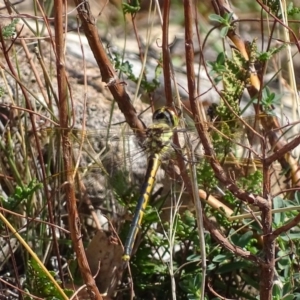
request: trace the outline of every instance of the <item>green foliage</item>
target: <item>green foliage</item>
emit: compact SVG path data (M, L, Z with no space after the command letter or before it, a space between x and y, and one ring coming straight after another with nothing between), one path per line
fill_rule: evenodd
M150 93L156 90L161 84L160 79L159 81L160 76L162 73L162 59L160 59L155 69L155 74L154 78L150 81L145 78L142 78L141 85L142 89L147 92Z
M139 80L139 78L135 76L134 72L133 71L133 66L127 61L123 61L123 60L120 54L116 53L114 53L114 57L113 59L115 68L120 72L120 77L122 73L123 74L127 76L129 80L137 84ZM140 84L142 89L149 93L154 91L154 90L160 86L160 84L159 77L162 71L161 65L160 63L156 66L155 71L155 77L150 82L144 75L143 77Z
M138 299L147 299L150 295L160 299L170 299L171 295L171 278L169 266L171 262L174 272L174 276L177 299L194 299L198 297L199 293L199 284L201 281L201 268L199 268L199 238L196 229L196 221L194 216L190 211L186 211L181 215L177 214L171 228L169 222L159 225L163 228L154 230L149 225L159 221L157 213L155 219L153 215L149 219L149 215L154 214L154 209L147 210L142 227L146 232L144 238L139 246L139 250L133 258L131 262L131 271L134 277L135 287L135 294ZM169 262L168 257L170 257L170 248L168 236L170 231L174 232L175 242L172 246L173 261Z
M269 61L273 56L277 54L282 50L286 48L286 45L284 44L278 47L274 47L269 49L268 51L264 52L259 52L257 53L257 57L258 61L265 62Z
M252 263L248 261L235 256L231 253L226 252L222 252L218 254L211 255L210 254L208 258L210 262L208 266L208 278L210 277L214 278L214 285L217 289L217 291L221 291L221 293L226 291L230 293L231 298L251 299L255 299L246 290L242 288L238 288L239 284L237 279L238 277L243 278L244 284L251 288L252 292L258 289L258 284L255 278L256 278L258 274L257 269ZM245 244L243 236L239 239L244 243L240 243L241 245ZM239 241L238 236L235 240ZM248 236L245 240L249 240Z
M253 232L250 230L249 230L244 233L240 234L235 233L231 236L231 240L233 244L241 248L243 248L249 251L253 252L254 255L257 251L253 246L253 243L256 243L256 241L257 240L253 239Z
M280 102L282 95L280 94L276 94L273 92L272 92L267 86L263 88L262 92L262 96L259 102L257 98L253 100L253 104L254 103L262 105L263 109L263 110L266 114L273 115L274 115L274 108L275 106L280 104Z
M263 3L269 7L272 13L275 13L273 14L277 15L280 9L280 0L264 0Z
M222 134L219 134L219 132L213 132L212 135L214 148L217 154L220 159L224 158L230 151L232 149L233 143L227 138L234 138L233 134L234 134L236 130L235 128L236 124L233 120L228 122L227 123L223 122L219 124L218 129ZM225 108L225 106L220 107L220 109ZM235 129L234 131L232 130Z
M299 7L295 7L293 2L291 2L288 4L287 11L288 16L293 16L300 13L300 9Z
M29 293L35 296L40 297L46 300L58 300L63 299L60 293L55 286L49 279L40 266L33 260L29 261L27 266L26 281L26 288ZM64 291L66 295L70 296L73 294L72 290L65 289ZM27 295L25 297L26 300L30 300L35 299ZM55 272L50 271L51 276L55 276Z
M272 300L295 300L295 295L290 293L292 287L290 282L286 282L283 287L282 284L282 282L280 280L276 280L274 283L273 287L272 296L273 296Z
M114 176L109 177L109 185L112 187L115 199L117 200L120 205L128 207L132 207L136 205L136 203L134 204L132 200L132 199L136 199L138 196L137 191L137 187L132 184L130 185L128 181L128 172L125 172L121 170L120 171L116 171L113 175Z
M164 259L170 254L169 241L162 232L170 232L170 223L163 224L163 230L149 228L149 225L160 221L154 208L149 208L145 216L145 221L142 228L147 231L140 245L139 250L133 258L131 262L132 279L135 283L135 292L138 299L146 299L150 294L163 299L169 299L171 280L168 260L164 264L160 259ZM252 300L256 299L251 294L259 289L258 281L259 269L250 261L237 257L232 253L222 250L217 243L210 239L210 235L205 235L205 241L207 256L207 270L206 281L214 281L214 289L222 293L226 290L232 297ZM172 227L176 238L173 249L178 249L173 254L172 264L175 274L176 294L179 299L195 299L199 298L202 273L199 265L200 255L198 246L199 238L196 229L196 221L192 213L187 211L181 215L177 214ZM299 249L299 236L289 234L289 238L285 240L285 236L280 237L279 241L280 249L287 249L278 253L276 269L279 273L279 282L283 283L283 288L274 288L273 294L275 299L291 299L290 295L297 296L293 291L299 279L298 272L294 277L295 285L291 287L289 277L293 274L294 266L289 255L290 249L287 243L292 240L296 243L295 249ZM225 217L220 214L216 219L223 232L228 238L232 244L256 255L261 251L260 247L255 236L256 228L242 232L236 231L235 227L239 228L241 224L234 224L224 221ZM247 186L254 191L260 188L261 173L256 172L247 180L241 179L239 184ZM279 198L274 200L274 207L288 206L297 204L297 200L287 202ZM237 200L227 190L225 198L227 202L236 206ZM235 278L242 278L245 287L251 288L251 293L239 286L239 281L235 281ZM295 212L282 212L280 218L285 218L286 222ZM278 220L275 214L274 221ZM278 225L283 224L283 219ZM296 193L296 199L300 198ZM230 283L227 279L231 278Z
M232 110L239 115L239 100L245 87L248 82L250 76L249 71L249 67L248 63L238 51L233 51L231 59L227 58L225 61L225 70L226 71L222 72L223 78L224 90L222 94L224 98L228 104L222 101L221 106L218 107L217 111L219 114L218 116L224 121L231 120L236 117L232 114ZM230 106L230 110L228 106Z
M205 160L201 160L197 166L197 170L196 168L197 174L197 181L199 182L200 186L200 187L209 192L210 191L214 189L217 185L218 182L216 178L215 177L214 171L212 169L208 161L204 159Z
M2 196L0 196L0 197L2 204L6 209L14 211L19 204L23 201L30 201L35 192L42 188L43 185L39 182L38 183L35 179L31 181L30 181L28 185L26 186L16 186L14 194L6 199Z
M261 194L262 190L262 186L263 178L262 172L258 170L257 170L254 172L249 174L248 173L246 177L242 177L240 178L238 183L243 187L241 188L247 189L248 192L256 194Z
M19 21L19 19L17 18L15 19L13 19L11 23L8 25L3 27L2 30L2 34L4 38L10 38L14 35L15 31L15 28L17 24Z
M201 293L201 291L199 287L201 286L202 278L202 276L200 272L195 273L197 274L185 274L184 273L182 282L179 284L182 290L186 292L187 296L187 299L191 300L195 300L200 299ZM207 299L206 296L205 299Z
M209 66L211 70L210 72L210 76L212 76L216 85L217 84L222 80L222 75L225 71L226 73L225 62L225 56L224 52L220 52L217 57L216 61L214 62L210 62L208 61L206 62L208 66Z
M209 19L212 21L219 23L222 27L220 33L221 37L224 38L227 36L228 31L234 28L231 24L232 16L233 18L233 13L227 13L229 14L225 14L223 17L219 15L215 14L213 14L209 15Z
M275 209L279 209L283 210L279 212L274 214L273 223L274 221L275 228L277 228L285 224L290 219L295 217L298 213L297 209L293 210L291 209L295 206L299 207L299 203L297 203L297 199L293 200L284 199L278 196L273 199L273 208ZM300 234L300 230L297 226L293 231L293 232L288 234L289 238L286 240L291 239L296 239L300 238L299 232ZM280 237L283 239L286 239L286 235ZM288 208L289 210L284 211L284 208Z
M141 8L140 5L140 1L138 0L134 0L130 1L130 4L126 3L122 3L123 9L123 13L125 14L129 13L127 14L134 14L138 12Z
M249 68L249 62L245 60L241 54L237 51L233 50L231 59L226 57L222 53L218 55L216 62L212 63L210 61L209 65L211 65L213 74L216 74L217 81L222 78L224 89L222 92L222 98L220 99L220 103L216 108L215 113L217 118L225 124L225 122L232 122L233 118L235 120L237 115L240 115L239 100L247 83L248 83L250 77ZM250 53L250 57L249 61L251 62L256 59L255 54L256 44L255 41L249 45ZM224 125L228 128L233 128L235 127L233 123L229 124ZM222 132L227 129L223 128L225 129L221 129Z
M235 205L237 200L232 193L228 190L226 190L224 195L224 199L225 199L227 203Z
M135 76L133 73L132 66L128 61L123 61L123 60L120 54L116 53L114 55L113 61L114 59L114 65L117 70L122 74L124 74L129 78L127 79L131 80L136 83L138 79Z

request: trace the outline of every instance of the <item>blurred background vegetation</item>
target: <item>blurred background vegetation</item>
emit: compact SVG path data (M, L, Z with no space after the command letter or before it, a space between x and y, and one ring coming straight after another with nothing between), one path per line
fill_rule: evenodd
M299 280L299 159L298 139L299 101L298 97L299 71L299 1L232 1L231 6L221 1L195 1L193 8L193 37L194 61L186 57L185 31L189 26L183 10L188 1L171 1L168 26L170 58L162 55L163 32L158 11L166 9L167 1L129 1L89 1L91 12L109 63L115 72L114 80L107 82L97 56L84 34L84 29L78 17L75 3L68 1L65 16L56 1L38 2L27 0L19 3L3 2L1 9L0 150L1 222L0 299L91 299L85 288L87 273L92 275L101 294L98 299L300 299ZM174 68L171 96L181 105L183 126L177 132L184 141L174 152L182 154L187 176L190 181L185 181L182 168L172 169L178 162L174 155L160 173L128 266L124 268L121 256L142 183L147 161L146 156L125 120L134 107L137 116L148 127L151 123L151 109L165 105L168 98L163 71L171 62ZM188 71L191 64L196 74L195 99L201 103L206 120L195 113L189 101L191 76ZM224 171L217 171L197 129L200 122L207 131L216 161ZM113 84L122 86L131 99L123 111L119 99L109 91ZM197 225L199 199L187 189L189 182L198 192L201 199L204 227ZM63 134L69 135L72 169L66 169ZM83 243L91 272L80 265L86 256L74 246L80 239ZM68 130L62 126L62 100L68 103ZM71 205L68 188L72 176L76 201ZM62 99L61 82L67 78L68 99ZM76 241L71 237L73 220L78 226L80 235ZM65 34L64 45L58 45L57 34L59 25ZM193 160L187 155L190 143L196 156ZM59 77L61 67L66 67L66 78ZM222 3L227 6L225 12L215 10ZM70 207L78 213L78 219L72 219ZM266 268L270 268L270 277L261 276ZM57 12L63 17L64 25L58 22ZM273 160L267 163L265 158L273 155Z

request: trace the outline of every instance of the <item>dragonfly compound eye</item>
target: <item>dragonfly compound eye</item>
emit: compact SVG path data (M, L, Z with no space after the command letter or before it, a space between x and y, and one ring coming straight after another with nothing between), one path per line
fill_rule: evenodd
M177 121L177 117L176 115L172 110L165 107L164 107L155 111L153 115L153 122L156 123L164 123L171 127L172 128L178 125L176 119Z

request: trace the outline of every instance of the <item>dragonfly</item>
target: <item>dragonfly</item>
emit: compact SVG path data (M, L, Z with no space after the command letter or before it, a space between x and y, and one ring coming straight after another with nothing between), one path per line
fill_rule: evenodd
M145 178L141 190L141 195L138 201L134 215L126 241L124 247L124 254L122 258L125 261L129 261L137 234L141 225L144 213L149 201L149 198L152 192L154 185L156 174L162 162L167 160L172 150L172 140L174 129L179 125L179 119L173 110L166 107L162 107L154 112L153 117L153 123L146 129L146 139L143 145L145 148L148 155L148 163Z

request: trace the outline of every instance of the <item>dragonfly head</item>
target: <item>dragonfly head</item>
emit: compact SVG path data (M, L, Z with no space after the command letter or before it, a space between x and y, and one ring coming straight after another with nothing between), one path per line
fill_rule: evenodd
M178 126L179 122L179 118L173 110L167 107L162 107L154 112L153 115L153 123L155 124L159 123L160 124L165 124L169 126L170 128L174 128Z

